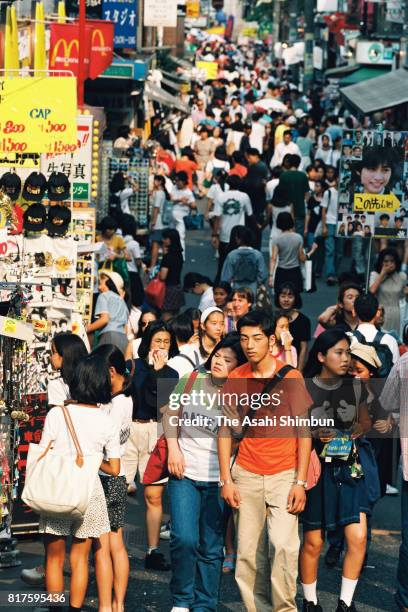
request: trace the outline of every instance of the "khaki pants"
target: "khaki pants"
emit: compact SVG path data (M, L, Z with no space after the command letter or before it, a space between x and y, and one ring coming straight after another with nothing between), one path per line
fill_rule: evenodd
M122 457L126 478L126 482L129 484L135 480L137 471L139 473L140 481L142 481L145 469L151 453L155 446L158 438L158 424L154 421L145 423L132 422L130 435L126 444L124 456Z
M292 612L298 610L295 602L299 548L298 521L297 516L287 513L287 501L289 492L295 478L295 470L289 470L273 475L264 476L250 472L235 464L232 471L232 477L240 492L241 500L239 508L235 513L235 521L238 543L236 571L235 575L246 609L250 612Z

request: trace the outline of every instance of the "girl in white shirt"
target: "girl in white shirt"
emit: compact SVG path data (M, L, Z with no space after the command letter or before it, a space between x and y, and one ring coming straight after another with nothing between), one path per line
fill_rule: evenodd
M109 415L119 432L121 464L119 476L113 476L101 473L100 476L106 499L111 530L108 539L103 540L96 568L97 576L104 577L109 570L111 563L113 568L113 582L114 588L113 609L119 611L123 609L129 575L129 558L123 539L123 528L125 521L125 515L127 488L123 459L126 444L129 437L132 420L133 402L130 393L130 379L122 352L113 345L101 345L93 353L102 356L109 370L112 395L112 402L104 408L105 413ZM104 589L104 581L99 587ZM106 597L112 594L106 592Z
M89 553L94 539L100 542L109 537L110 526L104 492L99 478L97 476L93 493L88 507L82 520L76 520L68 518L55 518L40 514L39 531L45 534L46 560L46 590L51 593L61 593L64 589L63 570L67 537L72 536L72 542L70 552L71 578L70 599L70 610L80 610L85 598L88 581L88 567ZM119 433L111 419L100 406L111 402L111 393L109 371L103 359L97 355L90 355L79 361L71 379L69 391L72 400L67 406L82 452L86 455L103 452L105 457L101 465L103 471L116 477L120 471L120 454ZM75 456L76 452L72 439L67 429L62 409L56 406L51 409L46 417L40 445L45 451L52 442L53 452L69 457ZM103 598L104 593L99 590L100 581L98 581L99 609L111 609L112 567L103 578L106 588L110 588L110 599ZM95 552L96 559L99 552Z

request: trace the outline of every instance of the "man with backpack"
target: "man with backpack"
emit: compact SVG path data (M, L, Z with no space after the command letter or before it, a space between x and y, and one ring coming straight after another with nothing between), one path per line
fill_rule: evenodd
M214 217L215 219L212 237L218 240L219 264L219 270L221 270L226 256L232 228L237 225L245 225L245 215L250 218L250 222L252 222L253 216L253 210L249 196L240 189L242 182L238 176L233 175L228 177L226 182L230 189L221 193L216 198L214 204Z
M228 254L223 266L221 274L221 282L228 282L233 288L240 287L248 287L256 294L259 286L266 283L268 276L268 271L262 253L251 246L252 242L252 233L247 227L240 227L237 231L236 238L239 246Z
M379 308L379 304L377 298L372 294L368 293L359 296L355 301L354 305L354 309L359 322L357 327L352 334L361 344L367 344L374 347L382 364L378 375L382 378L387 376L392 368L399 358L399 354L398 343L391 334L378 330L375 324Z

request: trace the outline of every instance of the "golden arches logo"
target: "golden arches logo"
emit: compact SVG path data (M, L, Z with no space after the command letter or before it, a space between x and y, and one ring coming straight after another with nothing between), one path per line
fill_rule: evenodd
M110 50L109 49L105 42L104 36L102 32L99 28L92 30L91 45L92 50L96 50L100 52L102 56L106 56L107 55L106 51ZM99 39L99 47L96 47L96 39L97 35Z
M51 61L51 65L55 64L60 47L64 51L64 55L60 58L63 62L65 67L67 67L74 61L78 62L79 47L79 43L77 39L72 39L69 43L64 39L59 39L55 45L52 54ZM76 48L77 56L76 58L71 58L71 51L74 47ZM71 62L69 60L71 59Z

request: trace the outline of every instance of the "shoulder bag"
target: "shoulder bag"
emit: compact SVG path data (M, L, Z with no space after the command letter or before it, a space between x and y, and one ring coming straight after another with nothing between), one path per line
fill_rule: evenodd
M76 455L56 454L51 447L53 442L51 441L45 451L36 444L30 443L27 459L26 476L22 499L32 510L45 515L76 520L82 519L88 507L94 489L95 483L103 457L102 453L83 455L68 409L61 405L67 429L75 447Z
M168 467L168 449L167 440L164 434L159 437L159 438L148 460L142 481L142 484L147 485L152 484L169 476ZM198 371L194 370L190 375L186 382L183 392L183 394L190 392L198 375Z

